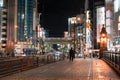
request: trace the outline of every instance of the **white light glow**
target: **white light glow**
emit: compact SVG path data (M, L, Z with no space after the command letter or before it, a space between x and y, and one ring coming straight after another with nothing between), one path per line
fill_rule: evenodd
M24 19L24 15L23 13L21 18Z
M118 0L114 0L114 12L118 12L118 2L119 4Z
M120 23L118 23L118 30L120 30Z
M120 22L120 17L119 15L118 21Z
M99 7L101 8L97 8L97 42L99 42L98 38L99 39L100 38L100 34L102 27L103 24L105 24L105 8L103 7Z
M3 0L0 0L0 7L3 7Z
M76 17L72 17L71 22L71 24L75 24L76 22Z

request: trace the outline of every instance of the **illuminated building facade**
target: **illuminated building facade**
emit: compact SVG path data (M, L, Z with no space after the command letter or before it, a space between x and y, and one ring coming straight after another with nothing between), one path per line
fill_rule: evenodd
M85 48L87 49L85 49L88 54L89 52L89 50L92 49L93 46L92 41L92 26L90 18L90 11L88 9L86 12L86 23L85 28L86 26L86 32L85 30L86 34L85 32L86 36L86 41Z
M97 4L99 3L96 3L96 14L97 12L96 16L97 18L96 19L96 23L97 29L96 27L97 31L96 30L97 36L96 34L97 38L97 42L99 42L99 36L100 34L99 33L101 29L102 24L105 24L106 29L108 38L107 44L107 48L108 50L112 50L112 49L117 42L119 42L120 38L119 40L119 29L120 31L119 25L120 21L119 17L120 11L120 4L119 0L105 0L104 5L102 5L102 3L98 5Z
M114 7L114 12L113 10L114 14L114 18L113 29L112 27L113 31L113 36L114 36L112 40L113 44L113 47L115 47L113 50L117 49L117 51L120 51L120 1L118 0L113 0L114 5L113 3Z
M33 26L35 27L36 24L34 21L36 20L36 14L34 17L33 13L37 13L34 10L36 6L37 3L35 2L38 0L2 0L7 2L6 4L7 8L6 6L7 10L7 39L6 50L9 51L14 49L15 48L15 44L17 44L17 42L23 42L27 41L26 38L29 38L33 36L34 35ZM35 25L33 25L34 23Z
M75 35L74 31L76 29L76 17L71 17L71 18L68 18L68 34L70 38L74 38L74 35ZM72 21L75 20L75 21ZM75 28L75 29L74 28Z
M10 51L10 53L13 48L14 50L14 46L16 39L16 35L17 21L17 0L7 0L8 4L7 2L7 48L6 46L7 51Z
M120 31L119 33L120 29L120 4L119 0L114 0L114 29L113 27L114 31L114 36L120 36Z
M0 0L0 51L4 51L6 49L6 45L7 33L7 5L5 4L7 4L6 0Z
M100 36L100 33L102 28L105 23L105 7L101 6L97 7L96 9L97 15L96 13L97 18L96 22L98 23L96 25L97 29L97 42L101 41L99 40Z
M17 18L17 24L18 26L17 33L18 31L17 36L18 41L25 41L25 38L28 37L32 37L33 35L33 8L35 5L35 0L18 0L17 5L18 3L17 10L18 11Z

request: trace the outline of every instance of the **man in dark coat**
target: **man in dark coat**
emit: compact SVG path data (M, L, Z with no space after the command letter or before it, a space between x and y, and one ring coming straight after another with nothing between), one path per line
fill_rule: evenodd
M76 57L75 56L73 48L71 48L69 52L69 57L70 61L74 61L72 60Z

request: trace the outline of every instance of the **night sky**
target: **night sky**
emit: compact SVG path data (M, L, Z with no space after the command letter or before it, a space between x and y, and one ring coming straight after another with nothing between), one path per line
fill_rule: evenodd
M70 17L75 16L78 14L79 14L84 11L84 1L86 0L38 0L39 2L38 9L39 9L38 11L42 13L41 17L41 21L40 23L45 29L49 29L49 36L52 37L63 37L64 33L63 32L68 30L68 25L67 21L68 23L67 19Z

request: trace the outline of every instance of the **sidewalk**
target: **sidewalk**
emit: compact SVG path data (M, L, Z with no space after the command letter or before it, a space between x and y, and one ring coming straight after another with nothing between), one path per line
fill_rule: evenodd
M120 80L120 78L118 74L106 63L102 60L98 59L93 59L93 78L97 78L96 77L100 79L101 79L105 80L103 79L107 80L105 79L110 80Z
M85 58L86 59L82 58L77 58L72 62L70 62L69 59L66 59L66 60L54 63L43 66L37 68L22 72L1 78L0 80L120 80L120 78L116 73L115 71L111 69L112 68L107 65L109 64L107 64L103 61L99 59Z

